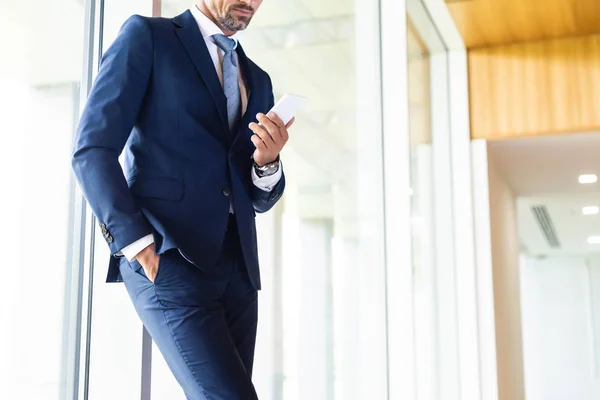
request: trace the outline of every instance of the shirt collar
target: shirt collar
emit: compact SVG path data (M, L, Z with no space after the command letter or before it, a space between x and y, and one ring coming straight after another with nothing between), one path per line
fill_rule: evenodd
M219 34L223 34L222 30L212 21L195 6L192 6L190 10L192 14L197 22L201 33L204 39L209 37L213 40L212 36ZM238 33L233 35L228 38L235 40L235 45L234 50L238 45Z

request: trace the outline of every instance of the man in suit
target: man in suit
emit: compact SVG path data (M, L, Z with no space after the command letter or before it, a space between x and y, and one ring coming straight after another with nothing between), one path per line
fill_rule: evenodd
M97 218L112 255L107 281L123 281L139 316L161 352L188 399L257 399L251 379L257 323L257 292L261 287L257 251L255 215L270 210L282 195L286 183L278 155L288 140L288 127L275 115L264 115L274 104L272 84L269 76L247 57L234 34L246 28L263 0L205 0L173 19L132 17L126 21L113 45L107 50L78 127L72 164L81 187ZM117 158L125 150L124 172Z

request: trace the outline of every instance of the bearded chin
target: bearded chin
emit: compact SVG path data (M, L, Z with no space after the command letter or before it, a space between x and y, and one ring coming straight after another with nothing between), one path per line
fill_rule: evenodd
M229 12L221 21L219 21L222 26L226 29L230 31L235 32L246 29L246 28L250 22L251 18L247 18L243 17L237 18L233 17Z

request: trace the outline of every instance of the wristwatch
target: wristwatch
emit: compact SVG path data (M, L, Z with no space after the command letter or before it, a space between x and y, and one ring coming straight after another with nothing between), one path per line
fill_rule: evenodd
M254 168L256 173L259 178L267 177L272 175L276 173L279 169L280 164L279 160L279 156L276 160L270 163L263 166L258 166L258 164L254 163Z

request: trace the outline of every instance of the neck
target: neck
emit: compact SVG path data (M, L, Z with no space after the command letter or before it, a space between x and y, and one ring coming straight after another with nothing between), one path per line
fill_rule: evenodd
M213 14L207 6L205 1L203 1L196 4L197 9L201 12L220 28L224 35L228 36L232 36L237 32L227 30L221 25Z

